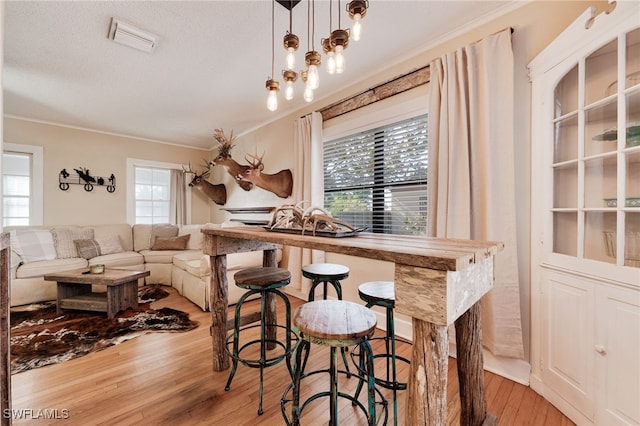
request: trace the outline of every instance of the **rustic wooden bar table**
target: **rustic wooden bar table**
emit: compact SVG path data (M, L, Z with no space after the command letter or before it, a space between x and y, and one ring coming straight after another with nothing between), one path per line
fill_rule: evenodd
M229 361L224 349L227 319L227 305L226 254L258 250L264 251L263 266L276 266L276 250L284 245L294 246L392 262L395 264L395 311L412 316L413 336L413 349L406 403L405 423L409 425L446 425L447 419L448 325L455 324L462 425L478 425L495 423L495 417L487 414L483 372L480 300L493 286L493 256L504 247L502 243L373 234L364 233L355 237L343 238L316 237L273 232L257 227L247 227L203 229L203 251L211 257L210 305L212 321L211 328L214 371L221 371L229 368Z

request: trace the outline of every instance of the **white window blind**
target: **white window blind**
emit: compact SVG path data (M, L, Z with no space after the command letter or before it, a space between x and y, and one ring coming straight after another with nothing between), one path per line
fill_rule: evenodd
M366 227L369 232L408 235L426 235L427 197L427 114L344 137L324 142L324 206L333 216L341 219L357 227Z
M2 159L3 197L3 226L30 225L31 201L31 185L32 157L30 153L23 153L5 152Z

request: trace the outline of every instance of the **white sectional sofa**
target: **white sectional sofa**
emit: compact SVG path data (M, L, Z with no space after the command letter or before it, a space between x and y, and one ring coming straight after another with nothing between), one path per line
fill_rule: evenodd
M209 310L209 279L211 272L209 256L202 254L202 228L221 226L216 224L175 226L167 224L143 225L114 224L89 226L5 227L4 232L10 232L12 250L11 257L11 306L15 306L56 299L56 283L44 280L45 274L87 267L92 264L103 264L108 268L135 270L149 270L151 274L143 284L159 284L173 286L181 294L204 310ZM262 265L262 251L228 255L229 304L235 303L243 292L233 284L233 276L237 270Z

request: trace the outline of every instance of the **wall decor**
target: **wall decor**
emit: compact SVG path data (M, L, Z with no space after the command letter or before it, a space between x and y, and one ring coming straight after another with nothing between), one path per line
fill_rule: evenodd
M229 138L226 137L222 129L216 129L214 135L219 147L219 153L209 164L214 166L219 165L223 166L239 185L247 192L256 186L273 193L281 198L287 198L291 196L293 185L293 178L290 169L285 169L273 174L264 173L264 166L262 160L265 155L259 156L249 154L250 159L245 155L245 160L250 164L246 165L237 163L231 156L231 149L235 146L233 132Z
M200 190L206 195L215 203L221 205L225 205L227 196L226 187L224 184L212 184L205 179L209 178L211 166L206 159L205 161L206 168L202 173L198 173L192 170L190 163L189 166L189 170L183 169L183 174L193 174L194 177L188 185L193 188L194 187Z
M107 178L96 176L91 176L89 169L82 167L75 169L74 167L75 174L70 173L66 169L62 169L59 174L59 188L64 191L68 190L71 184L83 185L84 189L88 192L92 191L95 185L100 186L105 186L108 193L113 193L116 188L116 179L113 173Z

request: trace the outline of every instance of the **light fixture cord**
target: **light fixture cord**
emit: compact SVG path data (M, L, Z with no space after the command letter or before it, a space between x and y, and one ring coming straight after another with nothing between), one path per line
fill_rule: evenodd
M331 34L332 30L332 0L329 0L329 5L330 13L329 20L330 30L329 34Z
M338 0L338 29L341 29L341 11L340 0Z
M315 51L314 35L315 33L315 0L311 0L312 6L312 18L311 37L311 46L313 51Z
M274 33L275 9L275 0L272 0L272 52L271 75L270 79L274 79L273 78L275 74L274 69L275 71L275 37Z

